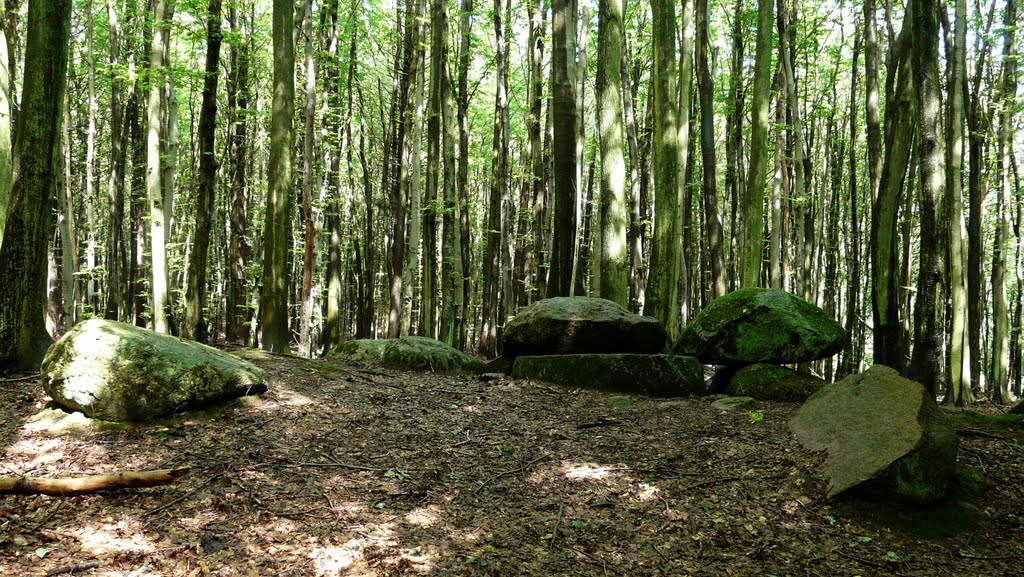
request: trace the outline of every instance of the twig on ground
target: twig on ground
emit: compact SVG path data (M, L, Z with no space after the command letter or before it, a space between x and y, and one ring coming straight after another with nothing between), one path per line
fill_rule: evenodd
M210 477L191 490L175 499L169 502L149 510L143 516L150 516L162 511L183 501L214 481L224 476L224 473L219 473Z
M659 555L664 562L668 563L669 559L657 548L655 544L651 543L650 544L651 548Z
M965 559L978 560L1000 560L1015 559L1019 558L1019 555L1012 555L990 556L978 556L970 554L963 550L959 550L958 553L959 556Z
M502 472L482 482L474 489L473 494L475 495L487 485L501 478L511 475L525 472L530 467L547 457L547 453L545 453L517 469L513 469Z
M87 571L105 566L105 563L98 561L90 561L72 565L55 568L46 572L46 577L54 577L60 575L68 575Z
M33 380L40 378L40 373L36 373L34 374L22 377L0 379L0 383L10 383L23 382Z
M558 517L557 515L556 523L552 532L552 536L548 544L548 548L551 549L554 543L557 538L561 523L564 506L564 502L561 502L559 508Z
M859 557L848 554L837 548L833 550L843 557L869 565L880 568L884 568L883 564Z

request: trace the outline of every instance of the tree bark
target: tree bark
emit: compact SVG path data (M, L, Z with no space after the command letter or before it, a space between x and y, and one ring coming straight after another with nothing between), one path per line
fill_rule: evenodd
M717 298L726 294L727 286L725 263L724 237L717 199L717 160L715 150L714 84L711 75L708 53L710 40L709 36L709 17L707 0L696 0L697 38L696 54L697 78L701 112L701 149L703 166L702 171L702 199L703 203L713 290L713 297Z
M190 471L189 466L183 468L143 471L131 471L74 478L66 478L0 477L0 494L67 496L87 494L103 491L157 486L161 485L174 484Z
M195 208L196 224L189 265L185 320L182 326L182 336L204 344L210 341L210 330L207 307L207 275L210 239L216 200L216 173L215 142L220 49L222 40L221 27L221 0L210 0L208 7L207 34L207 49L202 100L198 132L200 159L198 183Z
M771 59L773 48L773 0L758 0L758 18L752 91L752 111L750 153L746 182L746 193L744 200L743 267L742 287L759 287L762 264L766 160L768 153L767 139L769 122Z
M71 8L71 0L36 0L29 3L26 57L33 64L25 69L22 102L23 119L14 147L13 176L5 233L0 250L0 365L12 369L36 370L51 340L45 329L47 250L50 238L51 212L55 202L60 162L61 114L67 77Z
M576 199L579 187L579 171L577 153L578 120L575 79L572 73L576 56L573 49L575 42L572 23L575 19L576 4L575 0L553 0L552 7L552 97L551 104L553 127L552 155L554 219L554 225L546 297L569 296L572 291L572 277L576 232Z
M492 143L491 184L488 197L487 224L484 232L485 244L484 250L481 307L482 315L478 351L483 356L490 356L496 349L496 331L500 272L499 255L501 236L501 201L506 193L507 180L508 134L507 126L508 106L506 79L506 55L504 51L504 27L502 21L503 10L501 0L495 0L493 10L496 51L495 55L496 83L493 138Z
M273 84L270 157L268 172L268 189L264 232L263 273L260 301L262 332L261 345L264 351L290 353L290 340L288 302L288 278L289 224L291 212L291 187L294 92L293 0L273 0Z

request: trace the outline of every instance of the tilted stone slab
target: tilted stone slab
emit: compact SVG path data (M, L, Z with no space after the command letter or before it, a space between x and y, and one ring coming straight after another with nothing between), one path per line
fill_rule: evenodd
M503 349L506 356L573 354L643 353L656 354L665 352L667 332L655 318L633 314L618 304L605 299L586 297L556 297L538 301L520 310L506 326L503 336Z
M512 376L517 379L530 379L583 388L590 388L662 396L679 396L703 394L705 390L703 368L694 357L661 354L657 355L625 354L588 354L584 355L554 355L517 357L513 366Z
M762 363L785 364L804 362L826 358L840 352L848 341L845 329L821 309L785 291L773 289L745 288L716 299L696 315L683 331L673 348L675 354L695 356L705 364Z
M728 367L720 370L733 370L725 389L727 394L737 396L749 396L759 400L768 401L804 402L826 384L824 380L813 375L766 363L759 363L735 369Z
M113 421L142 422L164 417L180 411L196 409L221 401L266 391L266 377L262 370L248 362L214 348L115 321L92 319L76 324L48 350L41 367L44 388L54 401L67 408L80 411L90 417Z
M827 496L831 497L863 484L879 495L926 505L945 497L954 475L959 441L951 425L923 385L904 378L888 367L876 365L864 372L825 386L805 403L790 422L790 426L799 441L808 449L827 451L826 473L830 479Z
M441 373L477 373L486 371L486 364L436 339L417 336L407 336L396 339L360 339L343 342L332 351L330 356L344 358L372 365L378 365L401 370L422 370Z

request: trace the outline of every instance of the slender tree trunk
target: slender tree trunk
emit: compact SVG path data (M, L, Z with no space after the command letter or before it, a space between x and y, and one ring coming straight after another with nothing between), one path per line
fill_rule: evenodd
M732 48L729 91L730 107L726 122L726 157L725 186L730 202L733 240L731 244L730 275L730 289L734 291L737 282L742 285L743 265L745 246L744 236L746 229L745 221L746 215L742 210L747 204L742 178L742 158L743 126L745 102L745 84L743 80L745 47L743 36L743 20L744 0L736 0L733 12ZM763 254L763 239L759 236L760 247Z
M262 332L261 345L264 350L282 353L290 353L290 340L288 298L288 279L289 223L291 212L292 154L294 94L294 56L293 27L294 13L292 0L274 0L272 28L274 63L270 157L268 172L268 189L263 244L263 271L260 301Z
M553 140L552 144L554 220L552 248L546 297L569 296L572 291L572 277L576 232L576 198L579 191L579 172L577 152L578 120L575 79L572 73L575 60L573 23L575 19L576 2L572 0L553 0L552 9L553 18L552 65L552 94Z
M885 153L878 194L872 206L870 250L872 274L872 300L874 339L874 362L902 371L905 363L901 352L899 310L898 300L900 295L897 218L914 131L914 88L911 78L911 22L906 22L888 68L885 138Z
M505 83L506 55L504 51L504 27L502 21L503 12L501 0L495 0L493 12L494 16L495 43L496 91L494 115L495 121L492 142L491 184L487 212L487 224L484 235L486 239L483 266L482 322L478 347L478 353L489 357L496 349L495 331L497 319L500 268L499 263L499 254L501 238L501 201L506 193L507 180L508 136L506 121L508 114L508 102Z
M210 0L208 7L206 64L198 134L200 153L199 180L196 198L196 226L189 265L185 320L182 326L182 336L204 343L210 341L210 330L207 307L207 274L210 239L216 200L216 172L215 141L220 49L222 37L221 30L221 0Z
M420 245L423 219L421 207L421 166L422 122L425 86L425 51L422 39L416 46L415 55L417 65L415 77L415 94L412 100L413 111L409 119L410 127L406 141L411 148L409 170L410 174L409 181L410 215L409 224L408 247L404 269L405 277L403 281L403 315L402 334L412 334L412 317L414 290L415 286L413 280L419 266L421 251ZM426 38L425 11L426 2L420 0L417 4L417 17L420 39Z
M622 78L624 38L623 31L624 0L600 0L599 5L599 17L597 94L602 173L600 199L600 275L598 281L599 291L596 295L627 307L629 298L629 277L626 230L628 210L623 131Z
M10 194L12 175L12 145L11 136L13 125L12 119L13 113L13 86L12 75L16 72L10 67L9 42L6 27L0 25L0 243L3 238ZM8 19L5 5L0 1L0 24L6 23Z
M648 283L644 314L655 317L667 327L674 327L677 316L676 289L677 257L679 230L677 214L679 207L678 182L678 113L676 99L676 77L675 7L674 2L666 0L652 0L653 52L654 67L652 75L653 93L653 169L656 213Z
M62 117L62 149L61 163L63 168L61 194L58 202L60 230L62 246L62 299L66 326L71 326L77 323L78 315L77 304L79 300L80 285L77 279L79 271L77 232L74 202L72 187L71 165L70 126L71 122L69 101L69 95L65 92Z
M459 230L460 223L456 191L456 167L455 146L458 139L455 108L450 71L448 67L448 40L446 32L442 49L441 105L442 119L443 206L442 271L442 327L441 340L450 345L463 344L465 339L460 337L463 333L463 294L462 290L463 270L462 255L460 247L461 237ZM447 7L444 11L445 30L447 30Z
M14 148L13 178L5 232L0 251L0 365L10 369L32 370L38 368L46 349L52 342L45 329L47 257L50 236L51 212L55 202L56 183L59 179L62 108L67 75L71 6L70 0L30 1L25 59L33 63L25 69L22 103L24 115Z
M857 116L856 100L860 38L856 37L853 51L850 90L850 110L849 114L850 128L848 153L849 169L850 235L849 242L850 252L848 260L850 264L850 275L847 293L845 328L849 341L843 353L839 376L843 377L860 371L860 344L857 338L858 328L859 299L861 291L860 246L860 203L857 182L857 163L856 144L858 133L856 120ZM832 258L838 259L838 254Z
M246 115L250 100L249 83L249 39L244 14L239 22L237 9L231 9L231 26L238 35L231 45L231 77L228 83L228 90L235 93L234 107L229 103L229 116L232 122L232 127L229 133L231 140L231 203L229 211L229 264L228 271L226 339L230 342L247 343L246 323L248 316L246 266L249 245L246 238L247 210L248 121Z
M992 286L993 349L988 380L993 399L996 403L1005 404L1012 401L1009 392L1010 370L1010 344L1009 313L1006 284L1010 217L1014 200L1014 189L1009 172L1009 152L1013 144L1013 115L1017 85L1016 78L1018 71L1015 31L1017 24L1015 0L1007 0L1004 15L1002 80L1000 109L1000 119L997 156L997 176L996 180L997 194L996 227L993 248L993 260L991 276Z
M106 253L107 289L105 315L108 319L127 320L127 302L128 292L124 277L126 268L123 236L124 216L124 184L126 165L126 154L124 144L128 126L124 119L124 108L123 99L124 85L121 58L121 27L114 0L106 0L108 22L109 64L111 68L110 125L110 158L107 187L108 193L108 212ZM0 126L0 158L2 154L3 133ZM4 84L1 72L0 87ZM0 112L4 108L0 101ZM0 42L1 51L4 43Z
M303 257L303 276L301 292L302 313L301 317L299 351L303 357L313 358L315 346L312 335L313 327L312 318L314 306L313 282L315 250L315 232L312 202L314 175L314 154L316 119L316 69L313 53L313 0L306 0L305 13L305 56L306 88L304 118L305 122L302 197L302 217L304 228Z
M951 316L948 363L949 385L946 402L950 404L962 405L970 394L970 361L966 330L967 311L966 254L963 242L966 232L962 211L962 182L964 139L964 91L966 71L966 0L955 0L955 35L953 53L949 58L951 71L949 84L950 100L947 124L947 170L946 179L948 194L946 217L949 223L949 256Z
M758 0L758 18L752 91L752 111L750 155L746 180L746 194L744 198L743 268L742 287L758 286L760 282L763 242L764 199L766 164L768 154L767 137L768 133L771 68L771 57L773 49L773 0ZM772 286L781 285L781 276L773 274ZM774 187L781 182L776 178ZM773 226L772 231L778 230Z
M714 83L711 74L708 53L710 40L709 35L709 17L707 0L696 0L697 27L698 31L696 53L697 79L701 112L701 147L703 167L702 172L703 176L702 193L712 279L713 297L717 298L727 293L725 261L724 238L717 200L717 161L715 151Z
M167 270L166 229L169 228L171 215L167 213L162 189L163 165L161 158L161 109L165 106L162 80L165 73L163 51L170 44L164 40L170 33L169 24L173 14L173 5L166 0L156 0L155 5L149 69L150 76L147 109L147 168L146 186L150 217L150 227L152 282L150 289L154 331L162 333L169 333L168 310L169 306Z
M944 192L943 144L940 130L941 102L938 62L938 39L939 31L936 2L932 0L913 0L912 15L914 46L914 84L918 114L918 139L922 192L920 206L920 260L914 311L914 343L913 356L908 370L910 377L924 384L934 396L942 380L941 267L938 249L936 208L940 206Z
M810 232L805 228L804 213L810 205L810 200L807 182L809 178L806 169L805 161L807 152L803 123L790 47L788 30L790 25L789 15L786 0L778 0L777 24L779 32L779 50L782 74L791 122L792 145L794 153L792 163L794 176L793 207L798 228L796 253L799 258L799 268L797 276L797 293L806 301L812 300L811 294L810 263L809 252L805 238Z

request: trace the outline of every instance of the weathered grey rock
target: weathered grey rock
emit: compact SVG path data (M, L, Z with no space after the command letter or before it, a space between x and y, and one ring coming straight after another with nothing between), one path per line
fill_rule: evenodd
M888 367L876 365L866 371L824 387L805 403L790 422L791 428L801 443L810 450L827 450L826 472L830 479L827 493L830 497L863 484L880 495L921 504L933 502L944 497L954 476L958 444L956 433L923 385L904 378Z
M759 363L732 370L724 390L730 395L747 396L766 401L804 402L826 384L824 380L813 375L766 363Z
M504 354L509 357L532 355L639 353L657 354L665 352L667 334L657 319L633 314L614 302L605 299L585 297L557 297L538 301L518 312L512 321L506 325L503 338Z
M266 379L263 371L250 363L208 346L113 321L92 319L77 324L49 348L41 367L44 390L60 405L83 412L86 416L112 421L142 422L241 396L261 393L266 390Z
M847 336L843 327L819 308L782 290L754 288L744 288L716 299L695 316L680 336L672 350L677 354L697 356L704 364L761 363L786 364L816 360L828 357L841 351L847 341Z
M715 409L727 411L747 411L757 409L760 403L754 398L747 396L730 396L716 400L712 403L711 407Z
M589 354L585 355L554 355L517 357L513 367L512 376L517 379L533 379L571 386L663 396L678 396L700 394L705 390L702 366L694 357L668 355L614 354Z
M401 370L425 370L441 373L478 373L486 371L486 364L436 339L417 336L406 336L396 339L362 339L347 341L340 344L331 352L330 356L344 358L372 365L378 365Z

